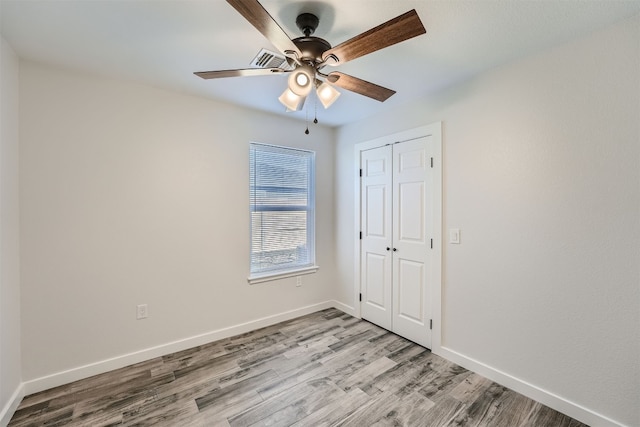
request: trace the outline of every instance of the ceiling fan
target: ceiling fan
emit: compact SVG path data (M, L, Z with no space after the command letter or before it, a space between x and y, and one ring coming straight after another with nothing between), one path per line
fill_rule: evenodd
M301 13L296 20L296 24L305 36L291 39L257 0L226 0L235 9L285 55L286 59L282 66L265 68L256 68L195 72L194 74L204 79L208 79L243 76L257 76L286 73L291 73L288 80L288 87L278 99L287 107L287 111L296 111L301 109L308 94L315 88L319 99L326 109L336 100L339 94L334 85L384 103L395 91L338 71L326 73L322 71L326 66L336 66L417 36L427 32L415 10L407 12L333 47L324 39L312 36L319 23L318 17L310 13Z

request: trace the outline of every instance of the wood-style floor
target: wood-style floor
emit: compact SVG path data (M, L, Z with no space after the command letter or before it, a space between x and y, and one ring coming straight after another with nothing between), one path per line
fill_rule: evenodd
M446 360L415 344L367 322L359 320L334 309L329 309L286 322L145 362L28 396L21 403L9 426L181 426L458 426L492 426L509 427L528 426L579 427L583 424Z

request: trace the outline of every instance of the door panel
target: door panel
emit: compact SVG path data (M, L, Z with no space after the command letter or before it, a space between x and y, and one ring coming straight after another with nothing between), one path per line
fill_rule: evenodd
M388 189L386 185L368 185L366 188L366 207L365 234L370 238L374 237L384 239L388 237L389 230L388 227L388 216L387 208L389 197L387 193Z
M385 177L387 173L390 173L391 162L385 157L383 158L365 158L364 164L365 174L368 178L375 177Z
M361 182L361 227L363 235L361 242L361 290L362 296L361 311L362 317L386 329L392 330L392 276L391 253L388 249L392 243L392 202L391 195L392 165L391 146L384 146L372 150L362 151L361 156L361 163L363 171Z
M425 204L424 198L425 194L424 181L416 182L403 182L398 185L398 222L398 230L397 241L407 242L410 241L416 243L423 244L425 237L425 214L424 210Z
M405 174L412 170L417 171L418 174L425 170L426 166L426 162L425 151L423 147L419 147L415 150L411 149L398 153L398 172L401 174Z
M424 265L423 263L402 259L398 259L398 265L399 271L398 275L399 279L398 293L397 297L398 301L398 311L397 315L407 320L420 323L424 323L424 315L423 298L424 284Z
M367 253L365 262L366 264L365 268L367 272L367 279L365 297L365 303L376 307L383 310L390 305L385 287L388 283L384 280L387 274L386 261L386 257L371 253Z
M398 250L394 252L393 269L393 331L426 347L431 345L429 286L428 280L432 231L429 226L432 222L431 206L427 203L431 196L428 192L431 188L430 165L431 150L430 137L425 137L393 145L393 232L394 240L393 247Z

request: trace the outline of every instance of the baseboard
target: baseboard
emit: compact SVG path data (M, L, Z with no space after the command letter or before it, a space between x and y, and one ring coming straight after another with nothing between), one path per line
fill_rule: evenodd
M165 355L180 351L268 326L335 306L336 301L326 301L321 303L311 305L265 317L229 327L216 330L210 332L112 358L89 364L28 381L23 383L24 392L23 396L73 382L79 380Z
M353 307L336 300L334 300L333 302L332 300L333 307L343 312L352 316L357 317L356 309Z
M20 383L10 399L0 413L0 426L5 427L7 426L25 395L24 383Z
M504 386L588 425L602 427L626 427L626 426L609 418L527 382L445 347L434 349L434 353L448 360Z

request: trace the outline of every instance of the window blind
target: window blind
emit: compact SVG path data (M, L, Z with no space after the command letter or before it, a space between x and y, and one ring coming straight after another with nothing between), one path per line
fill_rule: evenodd
M250 203L251 225L251 275L272 272L276 274L315 265L314 225L315 219L314 198L315 152L263 144L251 143L250 148Z

